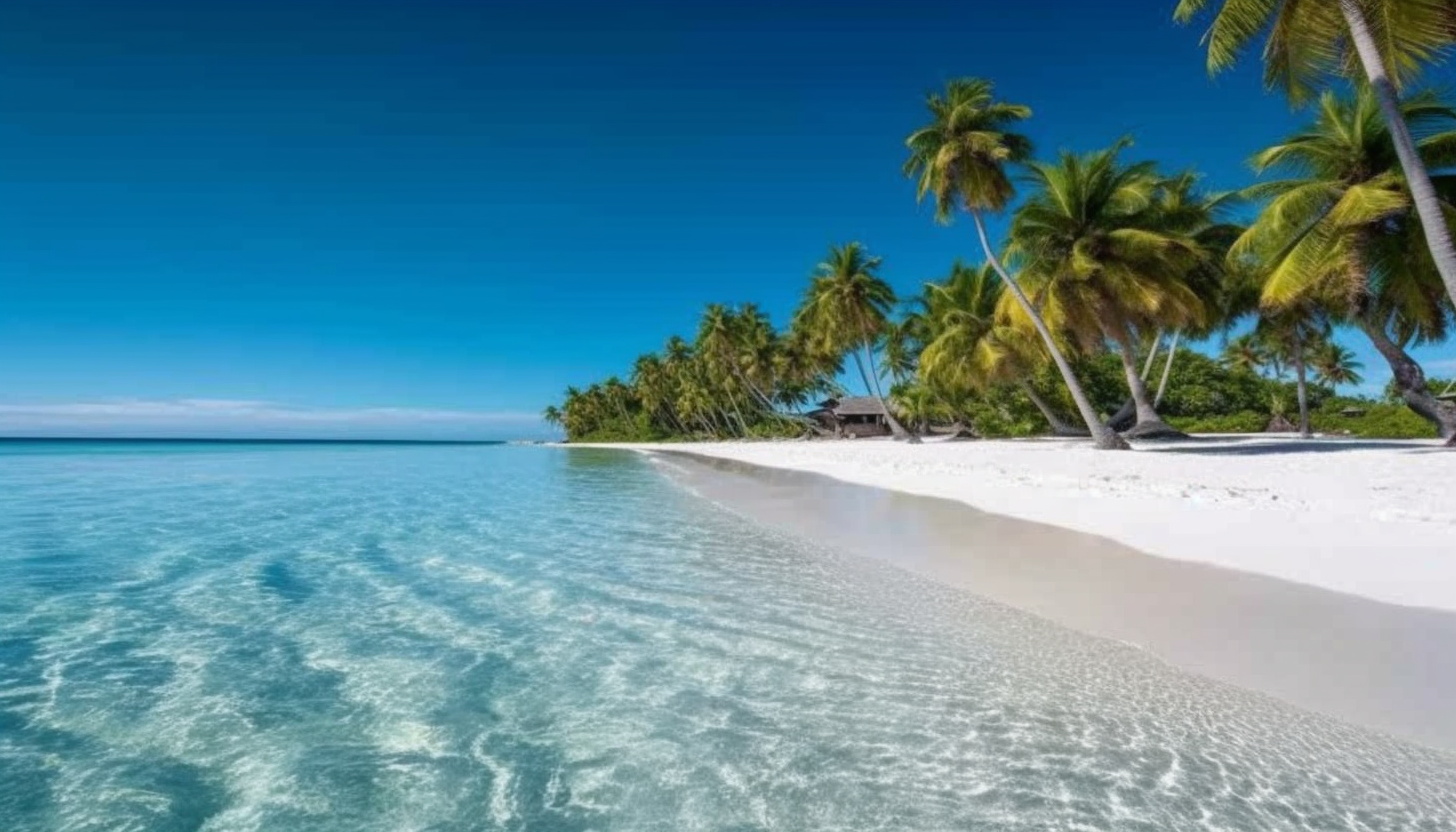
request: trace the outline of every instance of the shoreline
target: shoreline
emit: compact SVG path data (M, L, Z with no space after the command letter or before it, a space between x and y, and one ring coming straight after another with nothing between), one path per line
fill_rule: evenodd
M1389 604L1217 566L1146 555L1109 539L985 512L955 501L854 484L820 475L723 459L676 448L649 453L665 474L694 493L762 525L836 551L885 562L931 580L1034 615L1070 629L1135 647L1182 671L1263 693L1304 709L1450 753L1456 750L1456 715L1447 704L1456 687L1456 663L1447 646L1456 638L1456 613Z
M989 513L1104 537L1152 556L1225 568L1397 605L1456 612L1456 465L1437 441L1308 440L1223 437L1114 453L1096 451L1077 439L930 441L914 446L883 440L628 444L601 445L644 452L671 452L823 475L844 482L958 502Z

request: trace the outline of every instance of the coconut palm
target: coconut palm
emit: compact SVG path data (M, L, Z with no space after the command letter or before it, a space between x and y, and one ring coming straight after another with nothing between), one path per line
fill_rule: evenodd
M1270 32L1264 51L1266 85L1283 87L1295 103L1307 99L1320 80L1333 74L1352 75L1362 69L1386 126L1437 273L1442 277L1448 298L1456 301L1456 250L1442 204L1414 130L1399 100L1399 91L1410 84L1421 68L1456 42L1456 4L1446 0L1223 0L1205 39L1210 73L1231 67L1247 44L1262 32ZM1210 0L1180 0L1174 18L1185 23L1208 7Z
M1307 383L1311 347L1320 343L1328 334L1329 326L1317 307L1301 306L1261 316L1252 337L1261 342L1267 356L1293 368L1296 382L1296 395L1299 418L1298 428L1302 438L1309 438L1313 436L1310 424Z
M554 427L561 427L563 424L563 413L556 405L550 405L545 408L542 413L542 418L545 423Z
M852 355L868 394L878 399L894 435L898 438L916 441L891 413L880 386L875 356L875 345L889 327L889 315L895 304L895 296L891 287L877 275L882 259L872 255L857 241L840 246L831 246L825 260L818 265L796 318L817 352L827 355Z
M1031 385L1030 378L1046 359L1036 334L1028 336L997 317L1004 297L1004 283L989 263L976 269L956 262L945 282L925 284L915 317L926 341L919 361L920 381L948 400L965 391L985 392L997 384L1011 383L1019 387L1044 416L1055 434L1064 436L1087 435L1067 425Z
M643 408L655 422L668 422L674 433L682 435L690 432L673 408L674 394L672 381L661 358L654 354L646 354L639 357L633 365L631 385Z
M747 436L749 422L745 416L745 393L739 380L736 321L730 310L722 304L709 304L702 315L693 350L700 360L706 381L722 394L740 434Z
M932 423L945 420L950 416L950 410L930 386L919 381L912 380L895 386L891 392L891 398L897 410L914 428L918 434L927 434Z
M1267 309L1282 310L1316 301L1332 305L1331 312L1361 330L1389 363L1403 398L1414 411L1435 424L1443 437L1456 437L1456 405L1438 400L1429 391L1423 370L1405 349L1410 344L1444 340L1452 308L1428 250L1396 157L1394 144L1371 91L1361 89L1350 99L1324 93L1314 122L1299 133L1257 155L1252 162L1259 172L1280 172L1289 177L1256 185L1246 191L1251 196L1270 200L1256 220L1230 250L1231 259L1266 264L1260 303ZM1419 94L1401 103L1403 118L1421 137L1418 148L1428 165L1441 170L1456 162L1456 111L1427 94ZM1456 175L1435 176L1443 209L1456 217Z
M928 94L925 102L931 121L906 138L909 155L903 171L917 180L917 198L933 196L937 221L948 222L957 210L965 210L971 217L987 260L999 275L1046 346L1098 448L1125 449L1127 444L1102 422L1063 353L1050 327L1003 265L989 241L983 215L1003 211L1015 193L1007 167L1030 158L1031 141L1013 128L1031 116L1030 109L1022 105L996 101L992 83L981 79L961 79L950 82L943 93Z
M1342 385L1360 385L1363 381L1363 376L1358 371L1363 368L1363 363L1357 360L1354 352L1331 340L1326 340L1315 347L1311 352L1309 362L1319 383L1335 389Z
M815 398L834 394L839 389L834 380L843 372L842 356L826 356L813 349L809 338L801 326L793 326L780 340L780 347L774 358L774 369L777 382L775 394L776 400L781 406L797 410Z
M1055 163L1031 163L1031 178L1038 188L1013 217L1011 250L1025 260L1021 278L1032 296L1048 298L1060 310L1063 326L1085 350L1095 350L1108 341L1117 345L1138 421L1130 433L1139 436L1177 435L1160 420L1138 365L1137 345L1141 338L1166 329L1201 325L1206 318L1203 303L1186 278L1206 259L1203 247L1179 224L1166 221L1158 200L1165 181L1151 163L1123 164L1118 157L1129 142L1123 139L1110 148L1083 155L1063 153Z
M1268 365L1270 358L1266 347L1260 338L1254 333L1250 332L1230 340L1224 347L1220 361L1227 368L1258 374Z
M915 374L919 354L923 345L918 337L917 322L913 317L907 317L898 322L892 322L888 325L883 342L883 352L885 368L894 383L899 384Z
M1200 176L1190 170L1163 179L1157 188L1153 209L1157 213L1146 218L1161 230L1178 234L1192 240L1203 253L1181 277L1203 304L1206 313L1203 325L1175 327L1167 341L1167 351L1160 379L1152 403L1155 410L1161 403L1181 341L1187 335L1196 341L1230 327L1237 318L1257 307L1257 290L1237 294L1230 291L1230 285L1242 286L1226 265L1226 252L1244 228L1224 218L1242 202L1239 192L1206 192L1199 188ZM1135 426L1137 416L1135 402L1131 397L1108 422L1116 428L1126 429ZM1141 376L1146 385L1158 355L1163 333L1154 333Z

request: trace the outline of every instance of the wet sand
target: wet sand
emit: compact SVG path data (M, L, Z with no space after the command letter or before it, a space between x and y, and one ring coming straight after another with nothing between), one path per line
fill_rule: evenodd
M1177 667L1274 696L1293 704L1435 748L1456 749L1456 613L1393 605L1264 576L1148 555L1106 538L984 512L958 502L855 485L816 474L769 468L675 451L658 453L665 471L700 494L764 524L841 551L886 560L908 570L1094 635L1137 645Z

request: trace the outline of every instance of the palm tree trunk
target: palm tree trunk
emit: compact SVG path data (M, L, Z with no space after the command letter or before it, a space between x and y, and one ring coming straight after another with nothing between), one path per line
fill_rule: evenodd
M1026 379L1018 379L1017 384L1033 404L1041 413L1048 423L1054 435L1059 436L1069 436L1082 435L1080 431L1067 424L1035 390Z
M1397 92L1358 0L1339 0L1340 8L1351 34L1351 39L1387 122L1403 172L1424 231L1428 247L1450 297L1456 302L1456 252L1442 208L1429 175L1420 157L1413 138L1401 112Z
M852 351L866 385L867 391L874 395L880 404L892 434L895 438L914 444L920 443L920 439L905 429L893 415L883 395L880 391L873 354L873 350L867 337L864 347L870 370L867 378L865 371L865 365L861 363L857 352ZM873 390L870 389L869 381L872 377L875 381Z
M729 386L725 385L724 387L732 407L733 413L740 427L741 436L746 437L749 435L749 430L739 402L739 398Z
M1158 354L1162 338L1162 332L1159 331L1150 346L1149 351L1141 372L1141 378L1146 382L1150 375L1152 367Z
M1113 430L1124 431L1133 428L1138 421L1135 401L1129 397L1106 422ZM1153 341L1141 372L1141 379L1146 383L1156 358L1161 337L1161 331L1158 338ZM1158 405L1154 402L1154 409Z
M731 437L733 433L732 428L732 417L720 404L709 410L709 416L715 425L717 434L722 437Z
M1303 346L1303 337L1296 323L1292 336L1292 352L1291 357L1294 364L1296 378L1297 396L1299 412L1299 429L1301 438L1308 439L1313 437L1310 425L1310 417L1308 404L1306 370Z
M1158 388L1154 397L1154 408L1156 409L1160 404L1170 377L1171 370L1181 334L1181 330L1175 330L1170 341L1167 357Z
M1403 398L1412 411L1435 424L1440 437L1449 439L1456 436L1456 405L1438 400L1429 392L1423 370L1419 364L1406 353L1404 349L1389 338L1382 324L1361 315L1353 319L1356 325L1368 338L1390 365L1394 378Z
M669 420L684 437L690 432L686 425L680 420L675 411L670 405L664 403L659 410L667 415Z
M1134 402L1137 419L1134 429L1150 426L1165 427L1155 409L1145 383L1137 368L1134 339L1128 327L1120 322L1102 322L1102 328L1104 333L1118 345L1120 358L1123 365L1128 386Z
M1007 273L990 245L980 212L972 210L971 214L984 252L988 260L1030 319L1045 344L1098 448L1103 449L1129 449L1128 444L1101 421L1067 360L1056 343L1052 334L1017 282Z

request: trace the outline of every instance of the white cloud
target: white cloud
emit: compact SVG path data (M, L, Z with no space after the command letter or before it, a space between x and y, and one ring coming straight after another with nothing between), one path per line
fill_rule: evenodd
M334 431L353 435L373 430L399 434L417 430L432 434L445 432L455 434L536 426L540 422L537 414L509 411L482 411L393 407L325 408L302 407L267 401L221 399L119 400L63 403L0 403L0 431L24 432L82 430L91 433L103 431L116 432L138 429L150 432L168 430L191 432L221 431L235 435L253 430L274 434L293 433L319 434Z

